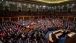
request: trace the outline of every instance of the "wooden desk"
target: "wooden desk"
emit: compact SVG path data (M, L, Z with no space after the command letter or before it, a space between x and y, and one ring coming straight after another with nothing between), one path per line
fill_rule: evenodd
M31 25L33 26L30 26L23 31L25 33L26 33L32 29L36 28L36 25Z
M63 34L63 30L56 30L58 31L54 31L53 34L55 34L57 41L56 39L55 43L56 42L58 41L60 35L61 36ZM49 43L53 43L55 41L52 39L52 33L50 33L48 39L49 39ZM56 34L55 33L57 32L60 32Z

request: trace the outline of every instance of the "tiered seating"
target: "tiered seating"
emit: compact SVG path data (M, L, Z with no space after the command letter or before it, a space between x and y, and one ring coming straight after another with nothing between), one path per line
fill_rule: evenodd
M8 11L4 10L6 11L0 11L0 15L3 16L7 16L12 15L10 16L15 15L48 15L46 14L51 15L49 14L53 15L52 14L58 15L56 14L61 15L75 15L76 13L74 12L49 12L37 11L39 12L35 11L29 11L31 12L27 11Z
M64 23L63 23L63 20L60 19L51 19L51 18L45 18L46 19L26 20L26 21L22 21L21 19L20 21L4 21L0 23L0 27L1 29L0 29L0 36L1 36L1 39L0 40L5 43L45 43L45 42L47 43L46 40L45 36L48 31L51 31L54 27L57 27L54 29L54 32L51 33L49 34L49 42L51 42L51 43L56 43L59 42L58 40L59 40L62 35L67 35L65 34L66 32L65 32L66 29L64 31ZM72 30L73 28L70 28L68 27L68 29L67 30ZM31 26L34 26L34 27L31 27ZM62 28L61 30L60 28ZM71 23L73 23L71 22ZM50 28L48 29L48 28ZM70 21L69 21L70 22ZM69 25L68 25L69 26ZM50 29L50 30L49 30ZM67 33L68 34L68 33Z

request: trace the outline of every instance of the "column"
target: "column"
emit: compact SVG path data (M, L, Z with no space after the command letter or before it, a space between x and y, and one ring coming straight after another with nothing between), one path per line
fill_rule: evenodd
M11 21L11 17L9 17L10 22Z
M45 17L46 19L46 16Z
M75 21L75 16L74 19L73 21Z
M19 16L18 19L19 21Z
M39 15L38 18L39 20Z
M58 18L59 20L59 15Z
M63 20L64 18L66 16L63 16Z
M24 21L24 16L23 19Z
M34 15L33 18L34 20Z
M68 19L70 17L67 17L67 21Z

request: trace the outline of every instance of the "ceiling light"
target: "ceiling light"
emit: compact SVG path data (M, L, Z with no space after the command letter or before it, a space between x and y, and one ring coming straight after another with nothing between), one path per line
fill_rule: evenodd
M43 7L41 5L38 7Z
M2 0L2 1L3 1L4 0Z
M70 0L35 0L37 1L47 3L53 4L58 3L69 1Z
M72 4L73 7L75 4Z
M45 8L47 6L42 6Z
M69 5L70 4L67 4L67 8Z
M26 6L25 2L23 5Z
M14 1L12 4L16 4Z
M11 4L12 4L12 2L8 2Z
M17 1L17 3L18 3L18 2Z
M36 5L33 4L32 6L34 7Z

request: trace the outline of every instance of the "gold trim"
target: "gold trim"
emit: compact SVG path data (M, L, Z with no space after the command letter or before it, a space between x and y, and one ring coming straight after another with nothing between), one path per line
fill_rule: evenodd
M65 0L55 1L51 0L53 1L41 0L37 0L37 1L46 3L53 4L65 2L69 1L70 0Z

